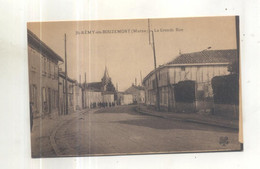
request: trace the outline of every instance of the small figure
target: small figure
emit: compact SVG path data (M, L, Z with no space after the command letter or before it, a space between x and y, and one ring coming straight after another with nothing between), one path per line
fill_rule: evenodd
M30 102L30 130L32 133L33 123L33 104L34 103Z

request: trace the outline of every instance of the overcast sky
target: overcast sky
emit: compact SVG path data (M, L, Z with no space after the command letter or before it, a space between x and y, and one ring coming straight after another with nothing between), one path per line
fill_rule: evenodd
M120 20L98 21L77 21L55 22L38 22L28 23L28 28L40 38L44 42L59 55L64 59L64 35L66 32L67 40L68 74L70 77L79 81L80 74L82 83L84 80L84 73L87 72L87 82L96 82L101 80L106 64L113 83L118 85L120 91L127 89L137 79L137 83L140 84L141 74L143 79L154 67L152 46L149 44L148 23L148 19L139 19L137 20ZM220 49L236 49L235 17L209 17L205 18L150 19L151 30L154 30L155 48L157 59L157 66L166 63L178 56L179 52L184 53L197 52L205 49L210 46L211 50Z

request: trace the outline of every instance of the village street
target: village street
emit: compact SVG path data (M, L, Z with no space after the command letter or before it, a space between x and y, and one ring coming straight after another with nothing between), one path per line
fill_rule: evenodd
M93 111L88 111L74 115L61 122L53 131L50 131L50 140L42 140L42 145L51 144L52 149L45 148L46 152L42 152L42 157L55 156L78 156L91 155L114 154L150 153L154 152L197 151L220 150L240 149L238 142L236 130L193 123L178 121L140 114L135 111L136 106L119 106L117 107L100 109ZM228 144L220 144L220 137L228 137Z

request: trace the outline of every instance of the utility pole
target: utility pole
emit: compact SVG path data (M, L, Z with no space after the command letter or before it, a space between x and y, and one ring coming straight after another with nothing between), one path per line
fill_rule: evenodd
M68 90L67 86L68 88L67 83L67 60L66 45L66 33L65 36L65 95L66 99L65 97L66 101L65 114L66 116L68 113Z
M159 112L160 110L160 96L159 89L158 78L156 70L157 67L156 62L156 58L155 45L154 38L154 34L153 30L150 30L150 21L148 18L148 25L149 41L149 45L150 43L152 45L154 58L154 66L155 80L156 96L156 108ZM151 43L150 32L152 33L152 43Z
M154 69L156 84L155 83L156 87L156 107L159 112L160 110L160 98L159 89L158 78L156 70L157 67L156 62L156 57L155 48L154 37L154 33L152 30L152 39L153 43L152 48L153 46L154 61Z

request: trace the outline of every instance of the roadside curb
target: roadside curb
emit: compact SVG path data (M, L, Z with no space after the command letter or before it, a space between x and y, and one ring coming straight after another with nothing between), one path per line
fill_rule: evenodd
M54 151L57 156L62 156L62 154L59 149L56 143L55 137L58 130L59 129L66 124L67 124L76 119L77 117L78 116L74 117L73 115L77 114L75 113L79 114L86 113L86 111L88 111L87 109L83 109L85 110L79 110L78 112L74 112L72 115L71 113L72 117L61 122L54 128L49 137L51 144L52 147ZM100 109L89 109L89 110L89 113L93 113L99 110Z
M230 124L217 123L212 121L199 120L195 119L187 119L175 117L171 117L166 115L152 113L148 111L145 111L138 107L136 107L135 110L140 113L146 115L148 115L161 118L168 119L177 120L175 121L189 122L203 124L214 126L227 128L234 129L238 130L239 129L238 126Z

